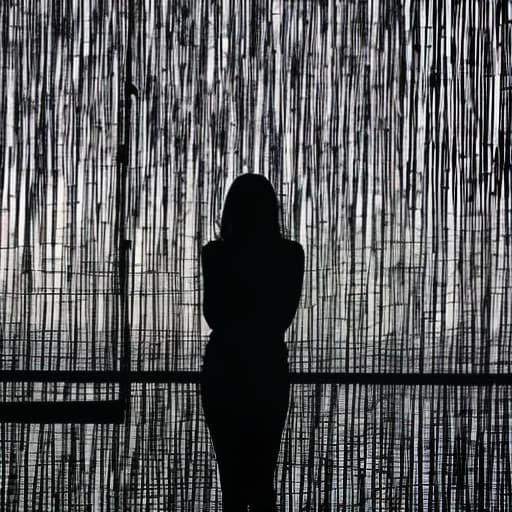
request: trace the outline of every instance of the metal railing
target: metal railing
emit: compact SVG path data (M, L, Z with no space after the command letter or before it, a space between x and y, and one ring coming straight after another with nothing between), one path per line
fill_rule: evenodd
M124 395L117 400L85 401L33 401L5 402L0 404L0 422L45 423L124 423L126 416L126 410L129 404ZM481 373L464 374L456 373L380 373L358 372L348 373L326 372L290 372L291 384L323 384L393 386L503 386L512 385L512 378L511 374ZM0 375L0 383L100 383L107 384L118 383L123 390L128 390L128 398L131 383L199 383L200 372L194 371L47 371L40 370L22 371L9 371L1 370Z

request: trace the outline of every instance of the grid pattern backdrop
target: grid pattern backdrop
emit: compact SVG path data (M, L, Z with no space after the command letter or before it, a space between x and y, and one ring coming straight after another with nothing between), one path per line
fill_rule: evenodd
M201 313L200 247L218 235L221 209L229 184L242 172L262 173L272 181L279 196L284 233L304 246L306 258L304 289L297 316L287 334L291 370L301 373L346 372L485 374L512 374L511 204L512 2L463 1L283 1L4 0L0 8L0 370L120 370L128 359L132 370L198 371L209 332ZM281 507L286 511L333 510L412 511L421 510L508 511L512 509L511 385L473 386L330 384L295 384L276 476ZM197 383L133 383L125 424L0 424L0 511L220 510L221 498L214 456L200 406ZM61 383L0 383L1 402L113 399L119 395L118 385Z

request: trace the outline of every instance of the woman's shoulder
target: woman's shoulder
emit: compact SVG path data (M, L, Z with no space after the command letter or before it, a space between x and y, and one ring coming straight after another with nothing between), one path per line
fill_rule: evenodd
M223 241L221 240L216 239L208 242L204 245L203 244L202 250L215 250L215 249L220 247L223 245Z
M289 252L299 256L303 256L304 252L303 248L301 244L295 241L288 239L282 238L281 242L283 249Z
M203 257L213 257L220 254L223 250L224 244L222 240L213 240L206 243L201 249L201 253Z
M295 268L300 268L304 266L304 261L305 257L303 248L301 244L295 241L283 238L281 244L282 250L282 254L285 260Z

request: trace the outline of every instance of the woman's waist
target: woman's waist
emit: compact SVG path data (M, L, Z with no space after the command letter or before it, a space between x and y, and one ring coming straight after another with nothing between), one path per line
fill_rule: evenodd
M248 362L259 363L281 360L287 361L288 354L288 350L284 340L284 336L278 334L261 336L250 336L246 335L234 336L228 336L215 332L211 333L206 349L206 355L213 353L228 360L231 359L237 361L243 360Z
M209 338L209 344L218 346L235 348L242 348L245 350L281 350L286 347L283 333L267 332L255 332L245 333L212 331Z
M210 334L210 338L235 339L255 339L259 338L278 339L284 339L284 331L278 330L274 326L264 323L261 325L256 324L234 323L233 324L223 325L212 330Z

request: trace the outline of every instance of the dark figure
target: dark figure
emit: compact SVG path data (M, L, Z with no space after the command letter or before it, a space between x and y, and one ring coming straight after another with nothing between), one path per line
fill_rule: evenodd
M276 511L276 499L273 477L289 403L289 372L284 334L295 314L301 293L304 268L304 253L300 244L281 238L279 226L277 197L269 181L261 175L245 174L236 179L228 192L222 216L221 239L207 244L201 251L204 281L204 315L212 331L206 348L201 377L201 397L206 420L213 441L220 474L224 511L260 511Z

